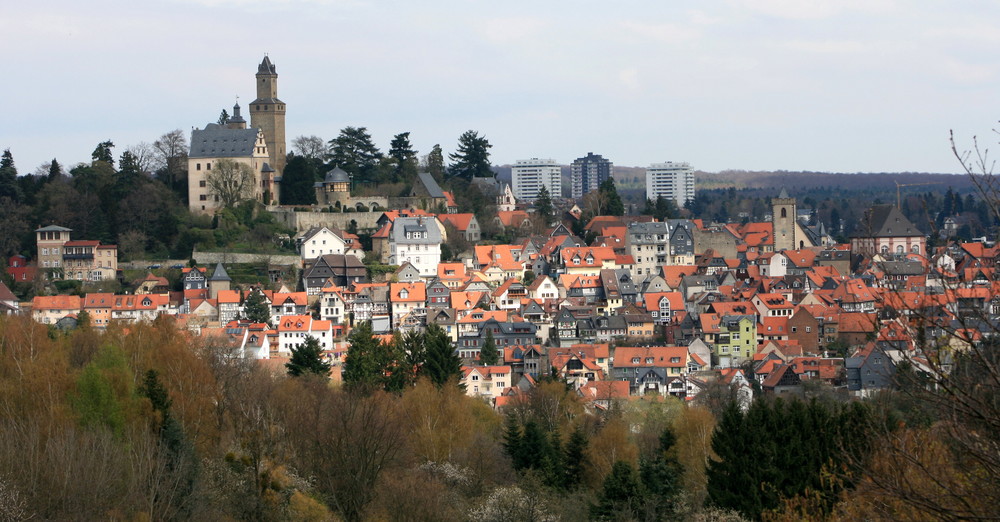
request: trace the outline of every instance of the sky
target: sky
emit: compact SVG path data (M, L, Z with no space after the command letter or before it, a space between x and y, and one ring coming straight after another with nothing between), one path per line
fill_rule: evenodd
M0 114L0 148L10 148L20 173L28 173L55 157L65 166L88 160L97 143L111 139L118 155L128 146L151 141L170 130L203 127L239 100L244 107L255 97L254 75L265 52L277 67L279 96L287 105L286 136L315 135L329 141L345 126L365 126L384 151L395 133L406 132L421 155L439 143L448 155L464 130L474 130L489 139L495 166L529 158L551 158L564 165L593 151L624 167L683 160L705 173L731 169L845 172L959 172L947 139L951 129L964 150L977 134L984 145L996 145L1000 103L1000 1L799 0L438 1L296 0L174 0L170 1L40 0L8 2L0 19L0 47L4 52L4 109Z

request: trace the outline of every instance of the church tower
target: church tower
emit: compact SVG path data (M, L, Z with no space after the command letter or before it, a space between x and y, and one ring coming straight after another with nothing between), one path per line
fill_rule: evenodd
M268 164L276 171L276 177L280 177L286 162L286 151L285 118L286 110L285 103L277 98L277 77L276 68L266 55L258 67L256 78L257 97L250 105L251 126L263 130L269 158Z
M799 243L796 236L797 223L796 206L796 200L788 196L787 191L783 188L778 197L771 200L772 210L772 219L774 238L774 251L779 252L783 250L793 250L798 248Z

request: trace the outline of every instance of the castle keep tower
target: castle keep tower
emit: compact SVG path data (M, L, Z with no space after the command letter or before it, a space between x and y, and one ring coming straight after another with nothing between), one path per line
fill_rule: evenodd
M277 75L275 67L266 55L259 66L256 76L257 97L250 105L251 126L263 130L269 158L268 164L276 171L275 177L280 178L286 162L285 105L277 96Z
M774 251L779 252L783 250L792 250L800 248L797 236L797 218L796 199L788 196L787 191L783 188L779 196L771 200L772 208L772 218L774 238Z

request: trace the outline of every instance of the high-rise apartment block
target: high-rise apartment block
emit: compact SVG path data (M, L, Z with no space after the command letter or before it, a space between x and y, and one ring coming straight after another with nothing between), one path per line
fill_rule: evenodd
M587 156L575 160L571 166L571 197L575 199L579 199L587 193L598 189L601 183L612 177L614 168L612 162L599 155L588 152Z
M695 184L693 171L687 162L664 162L650 165L646 170L646 198L654 201L661 196L665 199L673 199L680 209L695 196Z
M529 201L535 200L542 186L548 191L550 198L558 198L562 196L561 179L561 167L552 159L543 159L533 158L526 160L518 160L512 168L512 186L514 195L518 200Z

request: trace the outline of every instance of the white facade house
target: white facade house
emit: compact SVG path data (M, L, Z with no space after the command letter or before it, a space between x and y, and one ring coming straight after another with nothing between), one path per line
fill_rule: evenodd
M276 352L283 355L290 355L292 348L304 343L308 336L317 339L322 350L327 351L333 349L333 332L331 322L327 320L315 320L309 315L292 315L281 317L280 322L276 322L277 338Z
M536 199L542 187L547 190L551 198L561 197L561 167L552 159L543 159L533 158L526 160L517 160L512 168L512 182L514 196L519 200L532 201Z
M300 254L303 261L311 259L316 259L324 255L344 255L347 249L347 244L341 237L326 227L315 227L305 233L299 241Z
M646 198L654 201L661 196L665 199L673 199L679 208L683 208L687 202L694 199L695 193L695 186L694 173L689 164L685 162L667 162L651 164L646 170Z
M441 253L440 246L443 240L441 232L441 225L435 217L399 217L394 220L390 234L390 247L389 264L398 265L408 262L419 271L421 277L428 278L435 277L441 260Z

